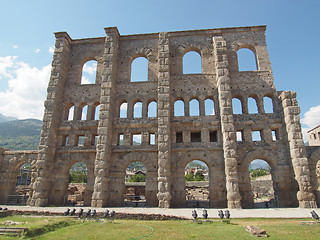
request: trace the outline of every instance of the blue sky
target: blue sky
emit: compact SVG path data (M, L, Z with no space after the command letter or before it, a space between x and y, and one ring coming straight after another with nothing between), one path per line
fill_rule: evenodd
M46 93L46 87L49 76L52 57L52 48L54 44L54 32L67 31L73 39L82 38L100 37L105 35L104 27L116 26L122 35L156 32L261 25L267 25L267 42L277 90L292 90L297 92L304 129L310 128L320 123L320 102L318 92L320 88L319 60L320 18L320 1L316 0L295 1L271 0L192 1L188 0L137 1L112 1L106 0L86 1L80 0L30 1L16 0L6 1L2 0L0 12L0 113L21 118L32 117L42 119L43 103Z

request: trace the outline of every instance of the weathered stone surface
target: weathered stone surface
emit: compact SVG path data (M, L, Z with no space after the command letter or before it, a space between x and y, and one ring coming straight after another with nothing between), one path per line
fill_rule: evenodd
M5 203L7 196L13 193L19 169L25 162L31 162L32 168L29 204L39 206L48 205L62 205L67 191L69 168L77 162L84 162L88 170L84 203L95 207L114 206L124 206L125 184L124 180L126 168L131 162L140 161L147 167L146 204L152 207L187 207L186 186L184 175L185 166L192 160L200 160L206 163L209 169L208 203L210 207L244 208L253 206L253 197L248 169L250 161L263 158L271 166L274 191L280 207L312 207L320 203L320 149L315 146L306 148L303 143L299 116L300 112L295 92L289 91L277 92L273 82L273 76L265 39L265 26L174 32L121 36L116 28L105 28L106 37L87 39L71 39L67 33L56 33L56 45L45 108L39 151L27 152L15 152L0 148L0 203ZM198 52L201 58L202 72L184 75L183 58L190 51ZM132 63L138 56L147 59L148 78L143 81L131 81ZM238 52L242 47L253 51L257 68L250 71L239 71ZM97 64L95 83L81 84L83 65L90 60L95 60ZM183 103L183 116L175 116L175 104L180 99ZM266 113L264 103L265 97L270 98L274 112ZM157 102L156 116L149 116L149 106L150 102ZM234 114L233 103L236 97L241 103L240 114ZM248 108L249 98L253 98L257 105L255 114ZM190 104L195 100L199 103L199 113L194 114ZM206 102L211 99L215 108L208 114ZM252 131L260 132L261 140L252 139ZM137 116L135 103L141 103L141 114ZM141 140L141 144L134 141L136 134ZM88 105L85 119L83 108Z

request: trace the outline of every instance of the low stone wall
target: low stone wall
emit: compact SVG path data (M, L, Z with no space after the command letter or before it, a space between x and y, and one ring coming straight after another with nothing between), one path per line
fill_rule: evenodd
M123 219L144 220L189 220L189 218L167 215L157 214L153 214L133 213L117 213L116 211L115 215L115 219ZM27 211L17 210L13 210L11 211L13 215L24 215L33 216L31 215L38 216L61 216L65 215L61 212L40 211ZM102 212L97 212L95 218L95 219L100 218L102 218L104 213ZM77 214L73 217L77 218Z
M252 180L251 183L252 191L254 195L255 196L259 196L259 197L263 196L272 197L274 196L273 185L273 184L272 180Z

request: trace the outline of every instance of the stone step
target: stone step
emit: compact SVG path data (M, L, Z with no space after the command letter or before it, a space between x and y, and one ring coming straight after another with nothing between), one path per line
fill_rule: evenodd
M22 228L0 227L0 235L5 235L18 236L22 236L22 235L26 229L27 228Z

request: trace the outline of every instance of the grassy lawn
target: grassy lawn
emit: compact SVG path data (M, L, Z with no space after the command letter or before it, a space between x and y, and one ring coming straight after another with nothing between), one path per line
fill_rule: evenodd
M107 222L85 221L63 217L29 217L15 216L0 219L0 223L10 220L28 223L16 227L26 227L32 230L26 238L33 239L113 239L121 240L122 239L201 239L257 239L244 230L244 226L249 225L253 225L265 229L270 239L309 239L319 239L320 233L320 224L310 225L301 225L299 221L311 219L231 219L231 224L223 223L216 219L212 223L206 222L199 224L187 220L181 221L176 220L164 221L149 221L127 220L115 220L115 222ZM11 237L0 237L0 239L14 239ZM48 226L55 226L53 229ZM40 231L36 229L46 229Z

